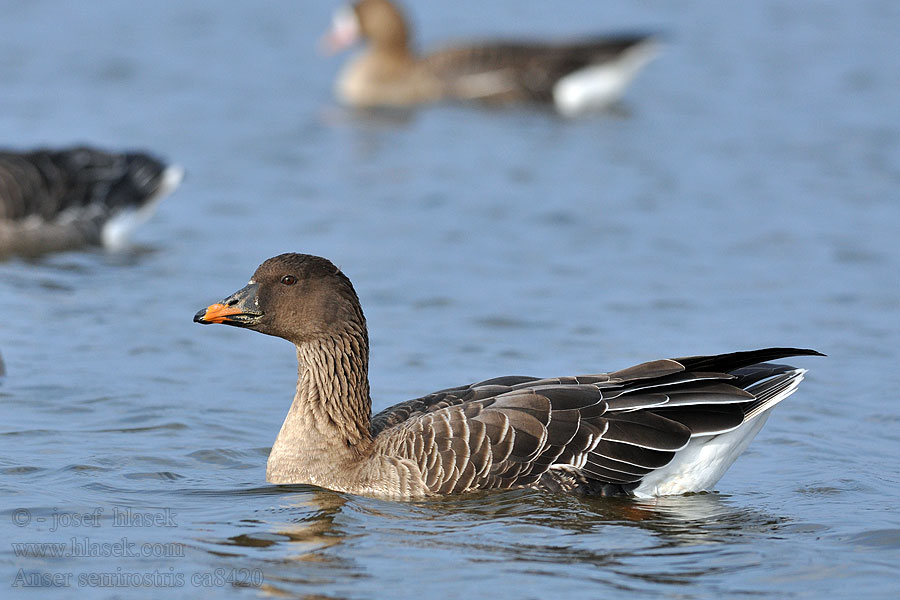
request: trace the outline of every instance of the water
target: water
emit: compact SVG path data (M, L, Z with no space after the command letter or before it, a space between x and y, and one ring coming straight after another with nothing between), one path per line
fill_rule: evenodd
M42 597L156 597L166 585L179 597L211 596L593 598L624 592L634 597L895 597L898 593L898 360L900 356L900 112L897 108L900 10L895 2L632 3L602 7L584 0L553 7L510 0L417 5L415 19L425 43L494 32L545 34L645 26L669 33L668 47L614 111L573 122L534 110L496 111L451 107L374 118L341 111L330 99L331 80L341 61L316 57L313 42L330 19L330 3L159 2L141 6L109 0L86 3L0 1L0 132L5 146L81 143L152 149L187 167L189 177L124 253L82 252L0 263L0 348L8 373L0 383L1 596L19 592L17 580L51 584L33 593ZM375 409L444 387L503 374L559 375L610 370L653 358L777 345L808 346L830 355L792 361L811 370L797 394L777 410L755 443L718 485L719 493L643 502L577 499L524 490L414 503L385 502L301 486L267 486L264 462L290 401L296 372L288 343L232 328L194 326L192 314L243 285L259 262L284 250L321 254L341 265L355 283L370 322ZM12 543L63 543L62 557L33 557Z

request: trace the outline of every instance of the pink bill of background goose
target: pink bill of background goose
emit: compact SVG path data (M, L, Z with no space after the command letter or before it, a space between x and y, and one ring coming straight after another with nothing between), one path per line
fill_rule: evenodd
M442 101L474 101L494 105L521 103L553 104L561 114L571 116L607 107L620 98L634 78L657 53L658 43L652 35L628 34L588 37L555 43L526 40L501 40L451 45L418 57L412 49L408 23L399 8L387 0L362 0L338 10L323 45L332 52L348 47L361 40L367 42L367 49L349 61L338 76L335 93L341 102L354 107L406 107Z
M284 338L296 346L298 377L295 397L268 458L267 481L278 484L311 484L343 492L395 498L407 498L464 493L475 490L529 487L602 496L623 495L646 497L710 490L765 423L773 407L796 390L806 370L767 362L790 356L821 354L810 349L774 348L718 355L658 360L604 374L545 379L511 375L444 390L395 405L372 417L368 377L369 343L364 315L351 281L327 259L303 254L284 254L263 262L243 289L195 314L194 322L233 325Z

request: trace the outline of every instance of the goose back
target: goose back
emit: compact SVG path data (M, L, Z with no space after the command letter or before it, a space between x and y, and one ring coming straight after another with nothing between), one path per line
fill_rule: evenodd
M590 66L614 62L630 49L651 40L651 36L644 34L623 34L612 37L587 39L574 42L553 44L524 41L509 41L463 44L439 50L422 58L422 67L436 79L444 82L446 97L463 100L478 100L490 103L520 102L553 103L555 86L564 77Z
M0 255L18 251L25 253L57 250L90 244L117 245L132 227L149 216L155 202L177 186L183 174L181 168L168 166L157 158L141 152L124 153L108 152L87 147L75 147L63 149L44 149L27 152L0 151ZM125 216L140 215L131 222Z
M372 418L371 431L381 453L405 458L417 464L428 493L447 494L471 490L530 486L600 495L625 495L633 492L649 474L666 467L695 438L712 437L737 430L794 390L804 371L786 365L761 362L794 355L819 354L808 350L781 348L705 357L657 360L612 373L548 379L515 376L502 377L436 392L389 408Z

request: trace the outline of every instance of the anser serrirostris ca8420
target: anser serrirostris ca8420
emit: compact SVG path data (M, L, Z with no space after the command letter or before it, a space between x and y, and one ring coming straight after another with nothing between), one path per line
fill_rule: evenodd
M109 152L87 147L74 147L56 150L45 149L26 152L0 151L0 257L11 254L38 254L100 244L113 248L123 245L132 229L151 216L157 203L180 184L184 172L181 167L167 164L143 152Z
M335 52L364 39L368 44L367 50L347 64L338 77L335 93L344 104L361 107L405 107L445 100L478 102L500 105L526 102L552 104L564 115L573 115L606 107L620 98L637 73L656 55L658 43L653 36L646 34L625 34L584 38L555 43L513 40L489 41L448 46L423 56L416 56L411 48L409 28L400 9L388 0L361 0L338 10L325 41L327 48Z
M795 391L805 370L767 361L795 355L820 355L815 350L775 348L719 355L657 360L610 373L546 379L520 376L502 377L440 391L395 405L372 417L368 377L368 336L364 315L351 281L329 260L304 254L284 254L263 262L243 289L195 314L195 322L228 324L283 338L295 344L299 367L295 397L268 459L267 480L277 484L306 483L345 492L392 497L418 497L496 488L534 487L599 495L630 495L645 497L709 490L760 430L774 406Z

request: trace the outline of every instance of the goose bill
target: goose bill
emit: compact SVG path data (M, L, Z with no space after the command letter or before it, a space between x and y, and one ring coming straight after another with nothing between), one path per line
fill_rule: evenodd
M360 28L359 21L352 6L345 6L337 10L333 19L331 29L319 40L319 48L321 52L327 55L333 55L353 45L359 40L360 34Z
M198 323L205 324L223 324L241 327L250 327L259 323L264 313L258 310L256 294L257 284L250 284L219 303L212 304L208 307L197 312L193 320Z

